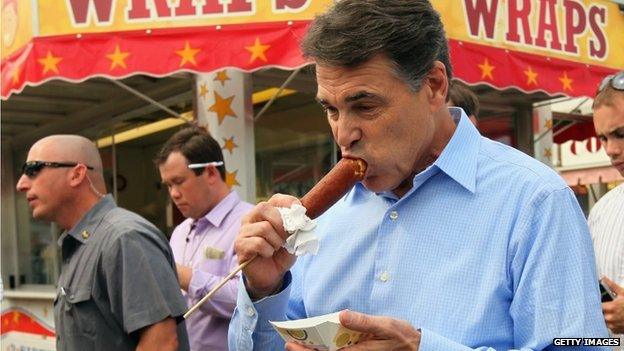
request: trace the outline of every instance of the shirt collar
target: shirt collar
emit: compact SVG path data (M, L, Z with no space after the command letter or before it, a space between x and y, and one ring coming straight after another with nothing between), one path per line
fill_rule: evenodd
M67 236L70 236L79 242L85 244L95 231L106 213L116 207L114 200L112 195L108 194L95 204L81 219L73 228L61 235L58 241L59 246L62 246L62 243Z
M457 127L451 139L433 165L437 166L442 171L472 193L476 191L476 182L477 160L481 136L478 131L461 108L449 107L449 111L457 124Z
M231 211L240 200L239 196L235 191L231 191L228 195L221 200L218 204L203 217L197 220L198 227L203 224L202 222L206 221L211 224L215 227L219 227L225 218Z
M449 111L457 126L455 131L448 144L446 145L441 154L434 163L414 177L414 183L418 182L422 183L439 170L446 174L469 191L474 193L476 189L476 182L477 160L481 135L461 108L453 107L449 107ZM352 191L353 201L362 198L367 191L363 184L358 181ZM391 191L386 191L376 194L394 200L398 200L397 196ZM417 186L413 186L410 192L414 191ZM345 201L349 197L345 195Z

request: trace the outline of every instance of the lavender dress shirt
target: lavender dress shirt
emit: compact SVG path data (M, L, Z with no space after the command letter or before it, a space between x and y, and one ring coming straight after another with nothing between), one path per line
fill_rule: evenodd
M206 215L194 222L190 217L176 227L171 237L170 242L176 263L193 268L193 272L188 291L183 293L189 307L195 304L227 275L238 264L233 247L233 242L240 229L241 218L254 206L241 200L235 191L232 191ZM229 321L236 303L239 276L235 278L225 285L208 301L186 321L191 350L227 350L227 337Z

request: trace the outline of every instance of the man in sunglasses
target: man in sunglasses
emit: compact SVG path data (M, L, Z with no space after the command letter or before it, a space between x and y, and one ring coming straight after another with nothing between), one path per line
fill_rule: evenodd
M87 138L71 135L54 135L39 140L30 149L17 186L18 191L25 193L35 219L54 222L65 231L60 238L62 265L54 308L58 350L189 350L184 322L177 323L187 308L178 288L172 253L163 234L149 222L135 214L116 206L112 197L107 195L102 172L102 163L97 148Z
M624 184L620 184L600 199L592 209L589 218L589 224L595 248L598 273L603 276L603 280L617 296L613 301L603 303L602 307L607 326L613 333L624 334ZM619 173L624 176L624 71L617 74L606 77L600 85L594 101L594 124L596 133L612 163ZM624 338L620 335L624 344Z

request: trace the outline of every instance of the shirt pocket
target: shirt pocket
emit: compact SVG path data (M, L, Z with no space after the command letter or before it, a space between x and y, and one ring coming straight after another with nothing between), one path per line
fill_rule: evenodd
M226 275L229 271L230 257L225 250L217 247L205 247L201 254L201 259L199 267L202 271L208 272L215 275Z
M91 289L87 287L79 287L72 290L67 290L59 295L57 304L59 304L60 320L62 324L62 332L72 339L77 342L91 344L95 341L95 337L97 329L96 323L99 319L99 312L91 293Z

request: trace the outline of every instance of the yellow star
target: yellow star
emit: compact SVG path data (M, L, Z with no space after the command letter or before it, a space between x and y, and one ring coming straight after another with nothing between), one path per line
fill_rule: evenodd
M180 67L184 66L187 62L191 62L195 67L197 64L195 60L195 55L202 49L198 49L190 47L189 41L186 41L184 49L175 51L182 59L180 65Z
M544 129L545 127L547 131L548 130L552 129L553 125L553 123L552 119L547 119L544 124Z
M200 84L200 90L199 95L201 98L205 98L206 94L207 96L208 90L207 85L205 83L201 83L203 84Z
M567 76L567 72L565 71L564 70L563 76L558 78L561 81L562 85L564 91L567 90L573 91L572 86L572 84L573 80Z
M61 57L54 57L50 50L48 50L45 58L41 58L37 60L39 63L43 65L43 75L44 75L49 71L51 70L58 74L59 72L57 65L62 59Z
M236 186L240 186L240 184L237 180L236 178L237 174L237 170L233 172L227 172L226 170L226 178L225 183L226 181L227 186L231 188L236 185Z
M15 85L19 82L19 78L21 69L19 66L16 66L12 73L12 79L13 85Z
M532 70L531 66L528 66L527 70L523 71L524 73L527 77L527 85L529 85L533 84L537 86L538 85L537 78L538 74Z
M111 65L109 70L111 70L112 71L115 67L120 66L125 69L127 68L125 61L125 59L131 54L128 52L124 52L120 51L119 45L117 44L113 53L105 55L111 60Z
M550 160L552 159L552 153L551 148L545 148L543 153L543 157L544 157Z
M215 99L214 103L208 110L216 113L219 121L219 125L222 123L226 116L231 116L235 118L237 117L231 107L232 100L234 99L234 95L224 99L215 91L214 93Z
M18 324L21 317L21 313L17 311L16 310L13 314L13 322L17 324L17 322Z
M489 77L489 79L493 80L493 77L492 72L495 68L495 66L490 65L490 64L487 58L486 57L484 63L478 65L478 66L481 70L481 79L485 79L485 77Z
M225 81L230 79L227 74L227 72L226 70L222 70L222 71L217 72L216 76L214 79L214 81L220 81L223 87L225 85Z
M239 146L234 142L234 136L233 136L229 138L223 138L224 142L224 146L221 148L228 150L232 155L234 147L235 148Z
M259 57L262 61L267 62L267 59L265 55L265 51L269 49L271 45L262 45L260 42L259 37L256 37L255 42L253 46L246 46L245 49L251 53L250 63L253 63Z

